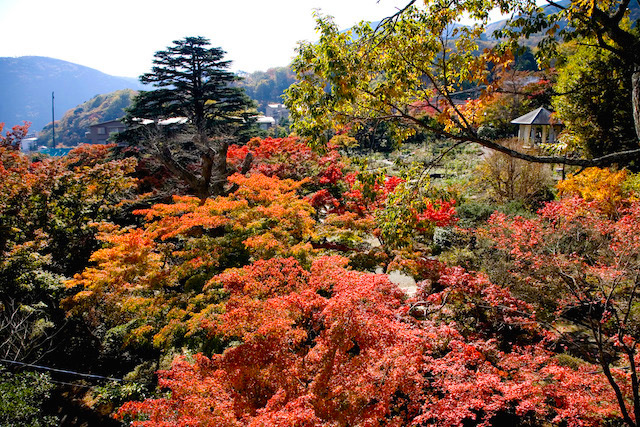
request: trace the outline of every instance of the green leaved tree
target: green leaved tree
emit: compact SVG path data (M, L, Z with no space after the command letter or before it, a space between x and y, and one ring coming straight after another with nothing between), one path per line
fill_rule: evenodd
M320 143L326 142L335 132L357 130L372 120L386 121L394 138L403 140L420 130L435 133L462 143L475 143L510 156L531 162L567 164L581 166L600 166L614 163L625 164L638 159L640 153L637 144L631 149L619 144L594 159L579 155L565 156L535 155L520 151L477 133L483 107L497 91L496 73L513 65L515 49L522 37L542 37L540 52L553 54L552 44L557 42L556 35L565 40L580 37L597 40L599 48L609 52L623 63L630 77L631 97L627 102L633 107L637 137L640 132L640 37L624 20L630 9L630 0L578 0L558 2L547 0L546 10L534 0L410 0L406 6L374 27L364 22L345 32L340 30L330 17L317 16L318 43L301 43L292 67L300 80L287 91L286 102L290 109L295 131ZM517 18L509 20L501 34L506 42L481 50L481 39L489 30L489 12L496 8ZM468 97L475 98L470 89L481 94L470 102L465 102ZM468 18L475 22L470 26L460 25ZM633 128L633 121L626 126Z
M618 57L610 52L594 46L594 42L577 45L567 44L569 54L566 61L559 67L558 82L555 89L558 95L553 98L553 108L565 125L571 142L584 148L592 157L598 157L622 148L630 150L637 146L637 139L633 126L633 115L631 101L631 84L630 71Z
M163 51L156 52L152 71L140 77L141 82L153 85L156 89L152 91L143 91L136 98L125 119L133 131L127 133L122 137L141 143L147 153L159 160L171 172L187 184L191 192L202 199L224 193L227 175L226 155L229 144L248 139L254 122L255 110L252 102L241 89L232 84L239 78L228 70L231 62L223 60L225 52L217 47L210 47L210 41L203 37L187 37L176 41Z

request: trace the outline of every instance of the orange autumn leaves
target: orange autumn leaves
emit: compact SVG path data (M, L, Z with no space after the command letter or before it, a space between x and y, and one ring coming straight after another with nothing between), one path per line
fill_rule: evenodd
M31 158L9 147L0 147L0 228L6 230L2 237L3 244L8 243L7 250L17 249L23 242L33 246L30 250L55 255L50 267L58 273L74 274L94 241L95 230L91 224L109 222L121 211L135 191L136 181L131 175L135 169L136 159L114 159L111 155L109 146L81 146L71 151L67 156L60 158ZM7 255L7 259L14 255Z
M322 236L326 227L345 233L363 232L360 222L366 221L370 233L375 228L374 211L383 208L385 197L393 191L400 180L392 177L369 189L372 199L363 196L366 185L357 183L355 173L346 173L347 165L335 150L319 156L296 138L253 140L245 147L230 147L229 161L232 165L241 163L249 151L253 152L255 161L252 171L246 176L234 173L228 180L236 189L232 193L203 201L191 196L175 196L172 203L157 204L147 209L136 211L144 220L141 226L125 228L104 225L100 236L103 246L91 256L92 265L66 283L76 294L66 300L65 305L73 313L82 314L94 327L103 323L110 327L130 322L126 340L131 343L153 342L157 346L172 345L172 336L197 328L196 318L205 318L216 311L216 305L224 295L204 285L211 277L229 268L239 267L261 259L293 257L306 266L319 254L317 236ZM317 194L329 191L338 195L347 191L338 201L340 214L345 215L351 210L355 215L354 221L336 224L333 212L317 202Z
M154 398L125 404L117 415L138 425L457 425L471 421L490 423L505 415L543 422L596 425L616 416L615 396L598 368L582 360L576 367L563 364L553 349L558 338L537 321L534 304L519 299L508 288L492 283L486 276L440 265L436 260L424 267L430 280L419 284L418 298L410 300L385 276L349 270L347 257L325 256L311 245L321 226L336 226L335 217L353 213L353 224L342 224L345 230L357 231L358 219L378 220L376 214L401 187L399 179L355 177L340 163L304 150L296 151L297 141L270 140L249 176L232 175L229 182L238 186L231 194L203 201L185 196L138 211L142 225L126 229L104 224L101 237L104 246L92 255L93 265L67 283L77 294L65 302L72 312L85 316L90 326L126 330L125 345L187 354L175 360L171 369L159 372L160 393ZM407 215L426 223L454 224L453 203L426 203L418 209L409 209ZM275 158L298 158L295 169L278 167ZM633 216L621 220L628 235L637 227ZM246 155L243 148L234 148L238 162ZM624 372L614 368L614 375L625 383ZM517 241L505 237L505 247ZM304 179L287 179L300 173Z
M277 422L293 425L319 424L328 419L351 425L361 420L374 420L385 414L395 391L404 391L408 397L419 391L420 380L406 381L416 375L416 367L411 368L412 362L420 360L422 347L418 335L412 334L413 326L396 318L403 294L384 277L345 270L346 258L324 257L315 260L309 270L303 268L293 259L269 259L230 271L211 280L223 286L230 294L225 311L211 327L226 336L239 338L241 344L211 358L196 356L194 364L177 358L171 370L161 373L161 385L172 390L170 397L130 403L121 408L120 415L140 415L150 420L139 425L185 425L191 421L212 425L270 425ZM370 404L372 396L382 397L378 404Z
M220 354L175 358L170 370L159 372L159 385L169 392L157 398L124 404L117 416L139 426L213 425L218 426L264 425L323 426L348 425L431 425L456 426L471 420L489 423L506 414L573 425L596 425L616 413L611 392L602 376L593 374L594 366L586 363L575 370L556 361L539 334L543 331L526 304L512 296L508 290L490 283L486 276L466 273L460 268L440 268L441 295L425 298L426 309L438 314L432 318L418 320L409 315L404 294L385 277L346 269L347 259L339 257L319 257L306 269L292 258L261 260L213 277L207 286L224 289L230 295L222 312L201 327L236 342ZM496 329L465 329L454 320L451 309L495 322ZM523 333L502 335L505 329L517 329L524 321L528 325ZM444 312L438 312L442 294L451 296Z
M155 205L150 209L137 212L144 215L147 222L154 223L148 227L156 233L156 237L165 240L180 236L196 236L209 230L224 229L246 237L243 242L255 258L295 255L304 256L304 252L310 250L310 246L303 243L313 235L313 209L308 202L298 195L298 191L306 181L296 181L257 174L247 177L237 174L229 178L230 183L239 185L238 190L228 196L208 199L202 205L199 200L192 197L175 197L172 204Z
M259 259L292 256L306 264L314 252L311 243L316 227L315 211L300 189L310 181L306 176L319 172L329 160L318 156L296 138L253 140L246 146L229 148L230 165L240 164L250 149L255 157L253 172L247 176L236 174L228 178L237 190L227 195L205 200L187 196L175 196L172 203L159 204L136 212L144 218L142 226L125 228L103 226L100 237L105 246L91 256L92 265L66 284L77 293L64 303L71 312L82 315L93 326L105 325L109 328L127 324L125 342L131 345L149 343L159 346L183 345L174 341L178 335L198 334L199 323L217 311L217 304L223 296L217 289L209 290L204 285L212 276L231 267L238 267Z
M561 196L567 197L578 196L587 202L593 202L608 215L614 215L635 196L630 174L625 170L614 171L609 169L593 168L588 168L576 175L571 175L565 180L558 183L557 187Z
M198 198L183 196L174 198L174 203L155 205L149 209L137 212L145 217L145 227L126 229L114 227L105 228L100 238L108 245L92 254L91 261L95 264L66 283L69 288L81 287L81 291L66 302L73 312L81 313L95 324L103 322L111 326L135 319L146 319L143 329L135 328L132 339L149 339L163 328L167 318L185 321L192 316L190 297L202 289L202 283L197 284L199 274L212 274L227 266L230 256L243 256L246 261L277 256L294 256L304 261L313 251L308 241L313 233L313 207L295 192L304 183L256 174L248 177L237 175L230 177L231 182L240 185L240 189L228 196L207 199L203 205ZM155 337L156 344L161 345L166 335L166 329L164 335ZM185 286L192 287L191 292L185 292Z
M23 125L14 125L11 129L6 131L4 136L1 134L4 128L5 124L4 122L0 122L0 147L7 148L13 150L19 150L22 139L26 137L31 123L23 120Z

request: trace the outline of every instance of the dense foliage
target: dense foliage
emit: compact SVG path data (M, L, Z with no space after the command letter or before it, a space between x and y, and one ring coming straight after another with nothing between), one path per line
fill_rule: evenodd
M533 219L509 218L502 214L496 214L490 219L488 233L497 246L508 257L509 271L515 276L512 286L529 295L532 303L539 306L537 311L554 323L573 323L575 327L560 335L565 343L567 352L599 365L615 393L619 408L627 424L634 425L640 411L637 370L639 334L637 328L638 269L640 205L636 200L616 197L620 192L620 176L603 172L592 177L591 185L584 187L584 181L574 184L575 179L571 178L560 186L566 196L559 201L546 204ZM584 190L595 193L593 197L584 194Z
M29 131L30 123L25 121L22 125L16 125L11 128L11 130L7 130L3 136L1 133L4 128L5 124L0 122L0 145L3 149L18 150L20 149L20 144L23 138L25 138Z
M18 420L17 407L29 412L26 421L54 422L45 405L51 392L112 417L112 422L141 426L265 426L637 426L640 421L638 298L640 294L640 177L623 168L557 169L543 163L592 164L576 156L598 147L607 152L624 144L619 133L603 130L601 145L586 142L595 133L570 121L563 138L584 136L582 143L527 147L510 138L510 117L551 101L586 104L575 93L558 93L576 67L604 71L580 74L578 82L594 76L593 97L608 70L629 67L624 55L610 53L623 63L607 63L592 51L575 53L558 73L511 71L515 51L504 47L478 52L490 5L533 12L527 1L409 3L376 29L362 23L351 32L340 32L329 18L319 17L320 43L302 45L294 65L300 81L290 88L288 101L300 135L261 139L239 134L253 114L219 50L200 37L188 37L157 53L154 71L142 77L158 89L140 94L128 116L130 147L81 146L63 158L25 157L16 149L29 126L17 126L0 137L0 344L3 360L41 363L103 375L83 376L85 389L53 384L60 370L46 376L0 370L4 420ZM594 35L600 2L565 3L563 14L582 36ZM412 142L410 153L356 156L355 144L366 139ZM611 26L627 25L617 19L626 2L610 1ZM466 13L480 21L473 27L450 26ZM460 150L460 144L471 141L496 150ZM428 144L458 156L449 163ZM604 155L608 162L633 158L631 149L623 157ZM525 34L536 21L532 16L519 30ZM542 13L539 29L555 21Z
M627 76L631 95L626 105L633 115L636 126L627 122L626 127L635 133L635 143L640 137L640 62L638 56L640 41L636 31L629 29L624 20L630 2L626 0L606 2L598 7L593 1L574 1L564 5L549 1L558 13L545 14L535 1L495 1L483 2L460 0L450 2L413 0L404 8L375 27L364 22L348 31L341 31L330 17L317 14L317 30L320 34L319 43L302 43L292 66L300 80L287 91L287 99L297 132L317 143L324 143L336 132L359 128L372 121L381 120L388 124L391 134L403 141L420 129L463 142L472 142L529 162L570 164L584 166L598 166L635 160L640 152L636 145L630 151L623 140L606 150L606 154L591 160L578 151L563 156L527 153L507 146L477 131L483 102L491 99L499 88L495 76L513 63L519 40L546 29L540 53L549 53L549 46L558 42L553 36L558 32L567 38L585 37L586 41L597 40L599 49L605 50L623 64L621 75ZM493 8L517 16L500 32L510 41L480 50L480 40L487 28L489 13ZM461 102L460 96L471 87L481 93L471 102ZM476 21L472 26L460 26L459 21L470 18ZM614 139L619 133L617 129L608 129Z
M560 187L566 198L546 205L531 221L494 214L485 233L504 251L515 279L498 286L486 276L426 258L434 226L449 227L456 223L453 201L429 199L409 180L357 172L334 150L319 156L295 138L258 140L229 149L229 163L239 166L250 151L254 156L253 168L247 176L237 174L229 179L237 189L228 195L205 200L183 196L138 212L145 220L139 227L103 226L100 239L107 245L92 254L92 265L66 284L75 294L63 303L73 315L81 316L107 348L114 340L132 351L154 348L164 354L183 354L158 374L163 395L122 406L117 415L138 425L258 425L284 423L291 425L444 425L509 423L591 425L627 418L634 409L634 374L618 360L636 363L632 315L634 270L630 262L637 250L628 246L617 248L615 229L628 239L637 233L633 208L634 183L629 175L598 170L566 180ZM416 296L410 299L384 276L357 270L353 268L403 268L419 280ZM597 319L588 329L590 307L604 298L598 285L611 301L606 324ZM590 260L608 247L596 241L611 238L611 252L584 271L584 261L572 254L578 244ZM380 236L382 247L365 249L364 237L371 232ZM537 242L568 249L566 262L559 258ZM565 276L577 274L566 288L566 299L557 299ZM596 333L603 345L594 347L580 335ZM559 328L560 322L574 322L577 329ZM597 200L615 201L614 208ZM615 317L627 319L616 326ZM605 307L593 316L604 316Z
M0 359L23 363L55 363L58 367L76 369L87 364L91 358L92 340L80 323L67 318L59 303L65 296L64 279L80 271L86 266L91 252L97 249L99 243L96 237L98 224L124 221L127 201L135 193L135 180L129 176L135 170L135 160L116 160L109 146L81 146L62 158L28 158L15 149L0 146L0 296ZM57 425L55 418L40 413L40 405L49 395L53 386L45 376L16 371L12 364L7 372L2 371L0 385L3 395L2 420L10 425Z
M16 425L34 427L58 426L60 421L57 417L50 415L44 415L41 407L42 401L50 397L51 390L54 386L47 375L29 372L11 373L0 367L0 422L4 425Z
M631 84L630 71L616 55L592 46L588 43L574 47L559 71L556 92L561 94L553 99L553 104L558 116L564 123L567 128L566 140L570 144L584 148L591 156L597 157L621 149L633 149L637 144L637 138L632 126L633 118L631 99Z
M522 420L597 424L615 415L617 407L603 377L592 373L585 382L585 373L595 369L587 364L568 366L542 346L541 331L528 305L512 297L507 290L491 284L485 277L467 274L462 269L440 269L438 293L423 287L422 313L433 313L430 319L416 319L404 296L386 277L344 270L344 258L318 258L307 272L291 259L273 259L230 271L212 279L212 285L219 282L230 295L220 319L202 326L240 342L219 355L176 359L170 370L161 373L160 385L170 390L169 396L123 405L118 416L140 420L133 425L182 425L204 423L218 425L415 425L459 425L465 421L497 423ZM453 319L468 320L462 330Z

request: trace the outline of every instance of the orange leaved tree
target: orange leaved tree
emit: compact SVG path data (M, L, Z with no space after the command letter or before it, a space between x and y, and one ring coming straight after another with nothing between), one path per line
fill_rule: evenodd
M303 183L255 174L248 177L237 174L228 179L239 188L229 196L207 199L203 205L200 199L192 197L175 197L173 203L155 205L137 213L144 216L144 225L136 228L105 227L100 237L106 246L92 254L91 261L95 263L66 283L77 292L65 302L70 310L85 317L93 327L106 326L110 328L127 324L127 340L165 345L181 345L171 339L182 339L192 317L213 308L220 298L218 291L207 292L203 286L209 278L227 268L244 265L252 260L281 256L293 256L305 262L313 250L308 242L314 233L313 207L296 193Z

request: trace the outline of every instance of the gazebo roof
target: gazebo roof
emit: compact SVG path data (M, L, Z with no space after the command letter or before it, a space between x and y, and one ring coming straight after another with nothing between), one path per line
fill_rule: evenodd
M540 107L530 112L511 121L512 124L533 125L544 125L561 124L560 121L551 119L551 112L543 107Z

